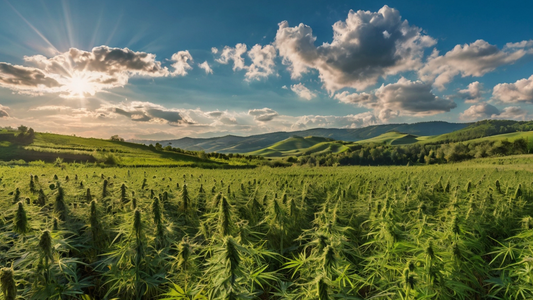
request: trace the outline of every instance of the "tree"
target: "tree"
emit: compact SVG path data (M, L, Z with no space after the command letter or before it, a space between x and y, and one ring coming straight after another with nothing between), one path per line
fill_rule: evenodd
M203 160L207 160L207 157L205 151L201 150L203 151L199 151L197 155L199 159Z
M21 125L18 127L18 131L23 134L27 132L28 128L27 126Z
M33 128L29 128L28 131L28 137L30 138L34 138L35 134L34 130Z
M114 135L112 136L111 136L110 140L113 141L125 142L123 141L125 140L118 135Z

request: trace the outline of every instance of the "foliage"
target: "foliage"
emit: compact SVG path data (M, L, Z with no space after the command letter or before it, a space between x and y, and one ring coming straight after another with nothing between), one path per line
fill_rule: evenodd
M529 299L533 296L532 272L533 242L533 174L529 171L533 158L527 155L482 158L456 164L366 167L302 167L231 170L188 168L148 168L102 167L83 164L64 163L64 169L51 166L0 166L0 281L3 299L361 299Z

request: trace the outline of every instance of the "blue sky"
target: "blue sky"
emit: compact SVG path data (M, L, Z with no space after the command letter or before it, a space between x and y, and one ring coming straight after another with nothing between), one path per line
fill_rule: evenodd
M317 127L359 127L376 124L439 120L465 122L489 118L531 120L533 97L533 24L529 16L533 5L530 1L162 1L4 1L0 3L0 126L29 125L37 130L106 138L115 133L128 138L173 138L189 136L247 135L281 130L286 131Z

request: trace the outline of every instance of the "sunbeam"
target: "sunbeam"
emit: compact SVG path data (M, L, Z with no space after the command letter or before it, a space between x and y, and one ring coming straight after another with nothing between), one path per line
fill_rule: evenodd
M54 54L59 53L61 52L48 40L48 39L23 16L8 0L5 0L5 1L21 19L40 37L51 47L52 47L55 52Z

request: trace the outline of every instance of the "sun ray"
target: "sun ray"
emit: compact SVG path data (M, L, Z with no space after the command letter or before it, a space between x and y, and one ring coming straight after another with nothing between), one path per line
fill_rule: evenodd
M53 49L56 53L60 53L60 51L43 35L38 29L33 26L33 24L28 21L8 0L5 0L5 1L15 12L30 28L46 42L49 46L53 48Z
M73 27L72 25L70 9L68 1L63 0L62 3L63 13L66 27L69 41L69 47L75 47L77 46L74 40Z
M109 45L112 39L120 24L121 20L123 16L123 13L121 13L118 17L115 26L109 36L105 44L105 45Z

